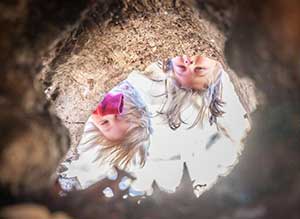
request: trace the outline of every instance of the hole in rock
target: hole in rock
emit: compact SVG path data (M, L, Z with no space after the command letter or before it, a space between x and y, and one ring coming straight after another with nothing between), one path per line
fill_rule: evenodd
M124 113L119 113L116 120L116 112L105 116L114 115L113 120L107 119L98 121L104 128L100 128L96 125L88 127L87 121L100 103L118 84L125 80L129 82L137 92L142 103L140 109L146 106L149 112L152 128L149 146L143 147L146 157L144 166L132 165L127 170L137 179L132 181L129 194L138 195L152 192L151 186L154 179L161 189L171 192L175 191L180 182L185 162L197 196L205 190L210 188L220 176L226 175L237 162L240 154L243 150L242 140L250 126L247 115L255 108L256 101L252 82L247 79L240 79L227 67L223 56L224 36L213 26L186 7L175 9L170 8L135 16L130 16L117 22L109 22L107 26L95 25L84 29L73 43L73 50L61 54L51 76L51 85L45 89L50 99L52 90L55 95L52 99L55 111L69 129L71 137L71 148L66 157L66 161L61 164L69 169L60 174L64 177L77 177L82 189L107 176L112 180L116 180L116 172L112 170L110 161L94 162L98 155L101 157L103 152L100 147L107 142L99 139L95 133L100 133L105 136L106 131L112 134L112 139L122 131L121 127L126 127L127 132L139 118L135 114L127 126L121 123L116 126L117 131L110 127L105 128L106 124L111 122L112 126L115 122L123 119L130 110L126 104L128 97L124 97ZM202 77L201 72L215 75L209 78L205 90L197 89L186 89L190 84L179 83L175 73L192 71L192 81ZM212 99L217 96L222 101L221 114L216 120L211 116L212 112L209 108ZM166 120L173 117L176 110L176 101L183 106L178 111L181 125L175 130ZM158 113L166 101L166 106L173 101L174 110L170 110L171 116L165 114ZM168 99L167 95L171 96L173 91L167 86L178 86L177 92L178 98ZM202 119L195 126L191 127L202 108L205 112ZM214 60L213 64L199 61L194 55L198 55ZM127 178L120 183L120 189L126 189L131 180ZM91 144L85 144L86 148L77 148L86 139ZM169 68L170 75L165 70L167 60L171 60ZM83 139L83 135L89 130L93 130L88 137ZM144 128L151 124L147 121L139 125ZM135 135L136 140L142 138L144 132ZM110 189L105 189L107 196L113 195ZM173 57L182 56L178 62ZM200 73L197 77L196 70L198 66ZM113 149L110 156L114 157ZM180 95L184 97L177 101ZM192 90L189 94L186 90ZM202 104L207 107L201 108ZM184 62L186 58L189 62ZM121 90L127 88L123 86ZM219 78L221 82L217 83Z

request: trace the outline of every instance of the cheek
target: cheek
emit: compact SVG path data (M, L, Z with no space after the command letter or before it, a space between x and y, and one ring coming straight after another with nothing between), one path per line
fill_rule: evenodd
M117 129L110 129L109 131L105 131L105 129L102 133L106 139L112 141L116 141L120 140L123 136L123 134Z
M113 133L115 140L119 140L123 139L126 135L127 128L125 127L119 127L115 129L114 128Z
M181 86L188 87L190 87L192 84L192 77L189 75L185 75L187 76L179 76L178 75L177 80Z
M116 140L116 141L120 140L126 136L127 131L129 128L129 124L126 122L122 122L124 121L116 123L114 125L106 135L110 140Z
M122 122L118 125L118 127L116 131L120 137L124 137L126 134L129 128L129 123L124 121Z

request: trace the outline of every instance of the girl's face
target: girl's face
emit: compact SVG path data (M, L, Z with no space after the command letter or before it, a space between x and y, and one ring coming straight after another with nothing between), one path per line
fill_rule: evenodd
M197 90L206 90L212 81L214 77L214 73L216 72L216 67L219 67L218 62L214 60L199 55L190 57L185 55L181 56L178 56L172 59L173 71L175 78L180 85L184 88L191 88Z
M126 121L124 117L121 115L111 115L113 114L101 116L102 115L94 115L93 113L92 117L95 124L99 129L106 139L112 141L121 141L125 136L130 125L128 121Z

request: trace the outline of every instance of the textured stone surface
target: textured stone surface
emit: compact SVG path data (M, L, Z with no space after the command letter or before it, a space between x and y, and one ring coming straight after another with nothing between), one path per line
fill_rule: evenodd
M227 177L221 179L213 188L202 195L198 200L169 194L159 191L139 205L133 200L124 200L119 198L108 200L99 198L95 195L101 186L112 185L107 181L99 186L93 187L85 191L68 194L64 199L45 195L35 200L48 206L52 211L63 210L79 218L184 218L299 218L300 213L298 206L300 197L299 188L299 117L299 59L300 33L298 8L300 3L295 0L239 1L199 0L194 4L227 35L226 50L226 57L230 65L235 71L253 78L256 84L266 97L266 105L260 107L253 116L254 125L239 163ZM66 150L68 143L67 133L55 116L50 113L44 95L39 86L34 80L34 76L39 69L40 57L70 24L74 24L80 17L81 12L87 7L88 1L65 2L55 1L47 3L36 1L7 1L0 2L0 26L5 31L0 31L0 56L1 70L0 105L1 137L0 162L1 204L27 200L37 192L35 182L39 181L37 189L40 192L51 183L50 179L56 166ZM126 1L128 6L141 13L139 3ZM114 0L115 7L123 8L125 4ZM12 177L8 172L20 173ZM148 0L148 4L160 2ZM29 167L33 167L32 171L27 172Z
M72 27L80 18L81 13L88 7L88 1L76 1L76 3L56 1L46 4L39 1L17 1L1 1L0 6L1 15L0 20L1 31L0 34L0 67L1 71L0 78L1 83L0 94L0 107L1 111L0 116L1 150L0 161L1 165L0 170L0 185L6 193L14 193L14 194L35 192L47 188L54 180L53 176L58 163L69 147L68 132L61 124L58 118L49 112L48 105L40 85L35 79L43 55L58 40L62 37L67 29Z

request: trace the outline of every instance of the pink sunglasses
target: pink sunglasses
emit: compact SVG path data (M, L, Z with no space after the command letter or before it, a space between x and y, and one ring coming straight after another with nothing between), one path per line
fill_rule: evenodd
M124 101L124 97L122 93L113 94L107 93L96 109L93 113L95 115L99 115L103 116L108 115L118 115L122 113L123 111Z

